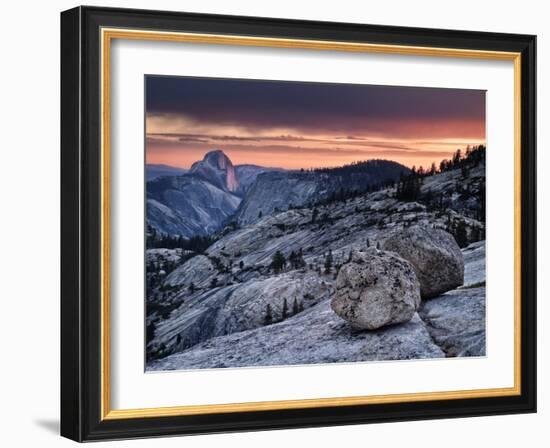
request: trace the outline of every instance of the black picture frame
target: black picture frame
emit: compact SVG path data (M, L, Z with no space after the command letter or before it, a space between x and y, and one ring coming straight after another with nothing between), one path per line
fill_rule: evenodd
M61 13L61 392L61 435L79 441L305 427L536 412L536 66L536 36L526 35L290 20L92 7L78 7ZM310 408L136 418L102 419L101 388L101 209L100 30L104 27L312 40L512 52L521 53L521 252L521 353L519 366L521 373L521 394L510 396Z

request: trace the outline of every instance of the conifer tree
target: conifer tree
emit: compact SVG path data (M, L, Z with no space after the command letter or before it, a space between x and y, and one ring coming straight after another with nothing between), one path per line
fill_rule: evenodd
M299 312L299 308L298 303L296 297L295 297L293 302L292 313L294 315L295 315Z
M286 260L283 254L280 250L277 250L273 256L271 266L274 272L277 273L281 272L284 268L286 264Z
M297 258L298 264L300 268L304 268L306 265L303 255L303 251L301 247L298 252Z
M332 250L329 249L329 251L325 258L325 262L324 266L325 270L325 274L327 274L331 273L332 268L333 260Z
M316 208L314 208L312 212L312 216L311 221L313 223L315 223L318 216L318 209Z
M295 269L297 268L297 262L296 257L297 259L296 253L292 250L289 256L289 262L292 268Z
M288 316L288 309L287 300L288 299L284 298L282 312L282 320L285 320Z
M464 221L460 220L456 225L454 232L454 235L458 245L462 248L466 246L467 246L468 243L466 227Z
M267 325L271 324L273 322L273 318L271 306L270 304L267 304L266 309L266 311L264 319L264 324Z

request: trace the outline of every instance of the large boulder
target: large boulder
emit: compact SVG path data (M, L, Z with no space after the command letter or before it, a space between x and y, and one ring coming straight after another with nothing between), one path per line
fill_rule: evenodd
M446 231L425 226L415 226L394 232L381 243L381 249L394 252L412 264L419 282L422 298L431 298L462 285L464 281L464 260L463 255L453 236Z
M336 292L331 302L331 306L335 313L350 323L353 328L360 330L373 330L387 325L407 322L411 320L420 304L420 287L413 268L410 263L392 253L371 248L366 251L354 253L351 261L342 266L338 274L336 284Z

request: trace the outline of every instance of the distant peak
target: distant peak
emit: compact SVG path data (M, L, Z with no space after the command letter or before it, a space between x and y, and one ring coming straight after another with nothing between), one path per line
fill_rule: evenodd
M217 150L212 150L208 152L205 154L205 158L211 155L216 154L220 154L227 157L223 151L224 150L215 149Z
M225 169L229 166L232 166L232 163L228 156L221 150L213 150L206 153L202 161L220 169Z
M207 152L204 157L204 161L205 160L216 157L217 158L221 157L225 158L229 158L228 157L222 150L214 150Z
M192 173L198 174L216 184L221 184L222 187L233 192L237 190L238 184L235 174L233 164L227 155L221 150L212 150L205 154L202 161L195 162L190 169Z

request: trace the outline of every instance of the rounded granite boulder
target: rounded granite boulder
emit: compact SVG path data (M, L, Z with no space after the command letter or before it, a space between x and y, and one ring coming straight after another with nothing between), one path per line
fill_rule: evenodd
M410 263L392 253L371 248L363 252L354 253L351 261L342 266L338 274L336 282L336 291L331 301L331 307L336 314L350 323L353 328L360 330L373 330L388 325L406 322L411 320L420 304L420 287L413 268Z
M413 226L393 233L382 242L381 249L394 252L412 264L416 273L420 286L422 298L431 298L462 285L464 281L464 260L463 255L453 236L446 231L425 226Z

